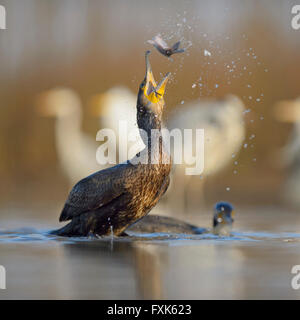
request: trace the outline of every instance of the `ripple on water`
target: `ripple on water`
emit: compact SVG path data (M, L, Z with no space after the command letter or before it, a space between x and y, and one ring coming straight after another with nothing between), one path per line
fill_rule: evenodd
M147 242L156 243L167 242L172 245L177 245L184 244L188 241L195 241L199 242L204 240L209 241L227 242L234 241L246 241L250 242L269 241L292 242L300 242L300 234L294 233L272 233L256 231L248 232L232 232L231 236L218 236L211 233L207 233L195 235L178 233L139 233L131 232L128 237L113 237L113 241L122 242L147 241ZM86 237L72 237L68 238L56 236L49 233L50 230L40 230L32 228L18 228L20 229L8 230L0 230L0 243L29 242L44 242L57 241L65 243L73 243L85 241L112 241L112 236L102 237L96 237L92 236Z

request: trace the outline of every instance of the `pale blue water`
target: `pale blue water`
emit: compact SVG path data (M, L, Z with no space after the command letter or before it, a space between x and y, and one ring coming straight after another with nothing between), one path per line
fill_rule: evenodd
M0 299L51 299L136 299L140 298L191 299L238 299L251 298L264 299L268 298L283 299L300 299L300 291L292 289L291 284L292 275L291 270L293 265L300 264L300 227L298 215L292 215L270 212L263 215L261 211L253 213L246 212L236 218L235 227L231 237L219 237L211 234L195 235L156 233L152 234L132 234L126 238L107 237L102 239L92 238L63 238L46 234L50 229L40 228L40 221L37 228L12 228L13 223L7 223L10 227L1 227L0 232L0 264L5 266L7 274L7 290L0 290Z
M180 245L187 241L202 241L206 240L215 241L244 241L248 242L257 241L263 241L296 242L300 241L300 234L296 233L290 233L286 232L282 233L275 233L248 231L243 232L233 231L230 236L221 236L210 233L195 235L179 233L145 233L129 232L129 237L116 237L114 236L98 237L91 236L87 237L59 237L48 233L53 229L40 230L32 228L18 228L20 229L8 230L0 230L0 243L29 242L41 242L58 241L64 243L70 243L98 241L120 243L128 243L140 241L141 242L148 242L152 244L159 243L166 243L169 245L178 245L174 242L179 242Z

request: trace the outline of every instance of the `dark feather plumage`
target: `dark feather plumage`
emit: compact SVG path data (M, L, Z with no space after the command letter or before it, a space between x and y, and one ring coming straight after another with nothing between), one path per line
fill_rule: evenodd
M180 233L189 234L202 234L208 232L208 230L180 220L175 218L155 215L150 214L145 217L144 218L128 228L128 232L129 231L140 233L172 233L176 234Z
M76 184L71 191L65 204L59 219L61 221L71 220L66 226L51 233L63 236L85 236L92 234L101 236L110 234L121 235L129 226L145 216L156 204L167 189L169 184L169 176L171 168L171 163L161 161L164 159L171 159L161 146L162 142L160 138L158 156L159 158L156 164L149 163L145 164L140 163L134 164L130 161L115 166L95 173L83 179ZM157 99L152 101L150 96L151 92L156 93L156 90L161 92L163 84L165 86L168 76L166 76L160 84L156 85L148 59L149 51L146 54L146 75L144 80L140 87L137 103L137 120L139 127L149 133L154 129L160 130L162 126L161 120L164 105L163 94ZM154 150L149 138L144 142L147 147L135 157L149 159L150 152Z

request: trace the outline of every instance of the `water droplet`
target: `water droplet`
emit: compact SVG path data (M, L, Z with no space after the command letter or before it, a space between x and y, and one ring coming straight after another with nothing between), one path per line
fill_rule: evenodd
M183 99L181 102L182 106L185 102Z
M226 191L230 191L230 187L226 187Z
M248 138L251 140L255 138L255 134L253 134Z
M218 88L220 86L217 84L215 84L215 88Z
M250 108L245 110L242 112L245 114L251 112L251 109Z
M207 51L209 50L204 49L204 56L211 56L211 52Z

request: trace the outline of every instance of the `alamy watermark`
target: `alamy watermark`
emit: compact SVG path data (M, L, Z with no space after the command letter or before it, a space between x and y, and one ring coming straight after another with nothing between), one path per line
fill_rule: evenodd
M299 30L300 28L300 4L298 5L294 5L291 10L291 13L294 15L291 21L291 25L294 30Z
M6 10L4 6L2 5L0 5L0 29L5 30L6 28Z
M0 289L6 289L6 271L4 266L0 265Z
M117 135L114 130L106 128L98 131L96 140L104 142L98 148L96 154L97 163L102 165L109 164L117 164L117 137L118 139L118 153L119 157L118 162L121 163L128 160L131 164L169 164L171 160L174 165L180 165L184 164L186 166L185 171L185 175L202 175L204 168L204 129L186 129L182 130L177 128L170 130L163 128L161 130L153 129L149 132L138 128L128 131L126 121L119 121L119 132ZM171 148L172 142L173 140L173 148ZM129 147L127 142L131 142ZM151 152L147 149L151 147Z
M291 285L294 290L299 290L300 288L300 265L294 265L291 270L291 273L296 275L292 278L291 282Z

